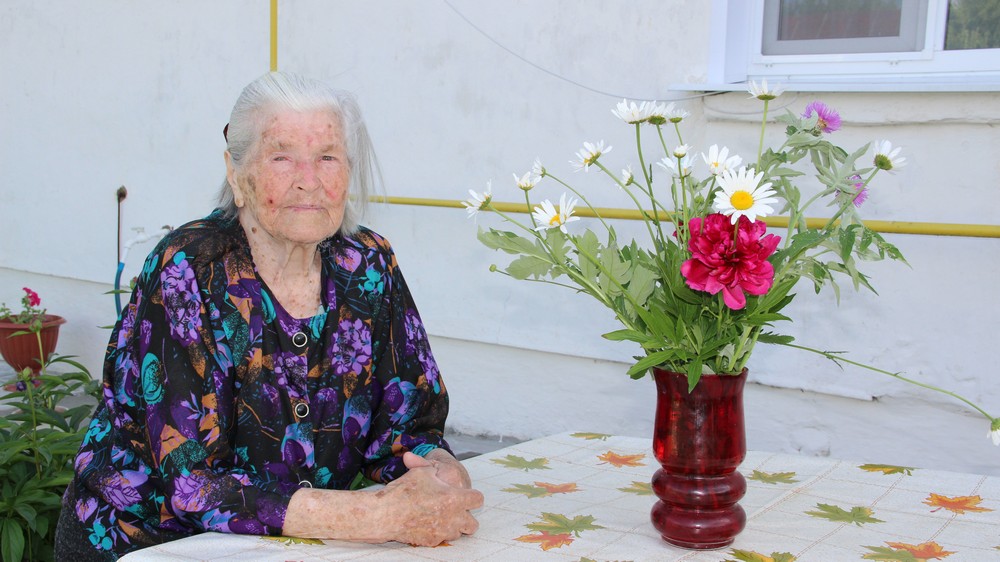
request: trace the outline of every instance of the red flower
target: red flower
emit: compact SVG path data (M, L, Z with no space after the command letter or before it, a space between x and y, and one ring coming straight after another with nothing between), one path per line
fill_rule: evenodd
M25 299L26 299L29 306L34 307L39 305L41 301L37 293L27 287L23 287L24 292L25 291L26 295Z
M736 310L744 308L746 304L745 292L754 295L764 295L773 284L774 269L767 259L775 250L781 237L766 233L766 224L762 221L751 222L744 216L737 222L738 234L734 244L734 229L728 217L718 212L703 218L690 219L690 230L691 236L688 247L693 257L682 264L681 272L690 288L715 295L722 290L724 303L730 308Z

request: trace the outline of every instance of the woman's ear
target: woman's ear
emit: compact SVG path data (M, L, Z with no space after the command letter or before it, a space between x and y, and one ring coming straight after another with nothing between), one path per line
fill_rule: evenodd
M241 187L237 181L236 174L232 161L230 152L227 150L224 154L227 180L233 192L234 202L237 208L242 208L246 202Z

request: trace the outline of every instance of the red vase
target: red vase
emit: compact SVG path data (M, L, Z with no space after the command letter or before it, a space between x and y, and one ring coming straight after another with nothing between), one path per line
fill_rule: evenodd
M747 375L746 368L738 375L704 375L689 394L686 374L654 369L653 373L657 387L657 402L653 441L654 453L662 468L657 470L652 479L652 487L659 500L652 509L651 517L653 525L668 543L688 549L719 549L730 545L745 525L746 514L738 502L746 493L746 480L736 469L745 458L746 448L743 402L743 391Z
M30 325L12 322L7 318L0 319L0 353L5 361L17 372L21 372L26 367L31 369L33 375L37 375L41 369L43 361L47 359L55 349L58 339L59 326L66 322L65 318L55 315L47 315L42 316L41 343L42 352L40 356L39 341L35 334L30 332ZM22 330L30 333L11 335Z

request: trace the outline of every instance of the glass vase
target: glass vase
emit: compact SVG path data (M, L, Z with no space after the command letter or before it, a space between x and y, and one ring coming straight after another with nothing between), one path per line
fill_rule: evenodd
M743 401L743 392L747 374L746 368L738 375L704 375L689 394L686 374L654 369L653 373L657 388L657 400L653 442L654 454L661 466L653 476L652 487L659 500L652 509L651 517L653 525L667 543L689 549L719 549L730 545L745 525L746 514L738 502L746 493L746 480L737 470L746 453Z

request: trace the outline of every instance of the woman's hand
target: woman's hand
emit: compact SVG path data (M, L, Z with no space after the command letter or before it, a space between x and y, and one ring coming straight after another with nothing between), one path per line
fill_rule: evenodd
M472 489L472 484L471 479L463 464L444 449L439 448L431 450L424 458L436 469L436 475L442 480L454 486L468 489ZM404 454L404 465L406 462L406 458Z
M376 543L396 541L423 546L434 546L476 531L479 524L470 512L483 506L483 494L471 488L468 475L460 464L444 450L429 460L410 453L404 453L403 460L409 471L379 491L349 491L302 488L293 494L284 520L283 535L290 536Z
M429 460L410 453L404 453L403 460L409 471L375 494L391 500L387 504L389 519L396 523L387 527L394 535L391 540L422 546L435 546L447 540L454 540L465 534L473 534L478 528L478 523L469 511L483 506L483 496L479 491L471 489L471 482L463 467L445 451L445 455L452 460ZM458 470L451 463L458 464Z

